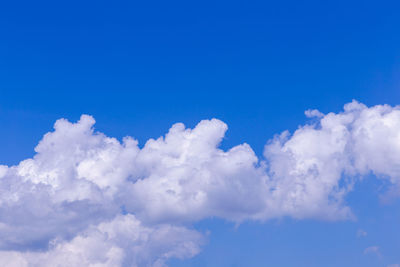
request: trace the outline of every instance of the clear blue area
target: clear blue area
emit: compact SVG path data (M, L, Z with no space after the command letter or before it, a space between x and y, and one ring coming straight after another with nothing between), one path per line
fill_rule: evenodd
M275 134L287 129L292 131L305 122L304 110L315 107L323 112L339 112L344 104L354 99L370 105L387 103L393 105L400 104L400 1L102 1L3 1L0 6L0 164L14 164L34 154L33 149L43 134L50 130L55 120L61 117L76 121L82 113L92 114L97 120L96 129L119 139L126 135L134 136L143 144L148 138L163 135L174 122L183 122L192 128L199 120L215 117L224 120L230 127L222 146L227 148L247 141L260 156L266 141ZM400 263L399 203L381 204L374 177L367 177L347 199L359 220L352 222L329 223L309 220L301 221L286 219L264 223L247 222L239 227L221 220L211 219L198 223L195 227L203 231L210 230L209 243L200 255L188 261L172 260L170 266L385 266L392 263ZM382 256L363 254L364 248L379 245ZM369 233L366 237L357 238L359 228Z

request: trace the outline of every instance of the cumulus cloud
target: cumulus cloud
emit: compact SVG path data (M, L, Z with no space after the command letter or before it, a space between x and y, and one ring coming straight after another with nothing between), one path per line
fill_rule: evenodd
M397 160L400 155L400 108L383 105L369 107L354 101L344 106L344 112L324 114L315 110L307 112L307 116L315 118L309 124L299 127L293 134L283 132L267 142L263 158L258 158L248 144L240 144L226 151L219 148L228 126L218 119L203 120L192 130L179 123L173 125L165 136L148 140L142 149L134 138L126 137L121 142L94 130L94 119L84 114L76 124L60 118L54 125L54 131L46 134L35 149L36 153L33 158L22 161L17 166L0 166L0 261L1 265L14 266L53 266L56 262L61 264L95 266L163 266L169 258L187 258L196 255L205 241L202 234L191 229L191 223L209 217L217 217L239 223L245 220L265 220L287 216L299 219L310 218L329 220L351 219L355 217L345 202L345 195L352 190L354 183L370 172L394 185L399 183L400 166Z
M76 266L164 266L165 261L170 257L181 258L191 257L199 252L199 244L202 243L204 238L198 232L180 227L165 225L150 227L143 226L133 215L117 215L112 221L99 223L97 226L90 226L84 231L68 241L58 240L54 240L47 251L23 252L18 253L7 251L0 252L0 265L20 267L25 266L49 267L54 266L64 267Z

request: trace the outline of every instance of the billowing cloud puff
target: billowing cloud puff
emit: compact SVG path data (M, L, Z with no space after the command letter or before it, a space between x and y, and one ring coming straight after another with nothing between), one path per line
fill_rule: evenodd
M67 241L61 240L54 240L50 243L50 247L45 251L30 251L20 252L6 251L0 252L0 266L21 267L25 266L50 267L57 266L61 267L78 266L164 266L165 260L172 257L181 258L191 257L199 252L199 245L204 241L202 235L195 231L176 226L164 225L153 227L148 227L144 226L132 215L118 215L111 221L103 222L95 226L90 226L72 239Z
M46 134L35 149L37 155L14 166L0 166L0 265L15 266L111 266L163 266L169 258L188 258L198 253L205 240L203 235L191 228L191 223L210 217L217 217L236 222L247 220L261 221L286 216L297 218L316 218L328 220L350 219L354 217L344 198L358 179L371 172L397 186L400 178L400 109L386 105L369 108L354 101L344 106L344 112L324 114L315 110L307 111L306 115L314 118L310 124L300 127L291 135L285 132L268 141L264 151L264 158L258 158L248 144L242 144L225 151L218 147L228 129L226 124L216 119L202 121L193 129L188 129L181 123L174 124L164 137L148 140L142 149L132 137L125 137L122 142L94 131L94 119L84 114L76 124L62 119L55 122L54 131Z

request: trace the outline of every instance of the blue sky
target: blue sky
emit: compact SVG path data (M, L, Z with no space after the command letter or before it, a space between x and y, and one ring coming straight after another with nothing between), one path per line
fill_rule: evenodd
M230 127L220 145L225 150L243 143L249 144L259 158L263 158L264 145L275 135L287 129L291 132L310 121L304 114L304 110L317 109L324 113L340 113L344 105L354 99L370 107L381 104L398 105L400 97L400 29L399 4L395 1L288 1L204 1L144 2L67 1L13 1L1 4L0 13L0 145L0 164L12 166L35 155L34 148L46 133L52 131L54 122L63 117L75 123L83 113L96 118L95 129L119 140L128 135L137 139L141 149L148 139L162 137L175 122L182 122L191 129L201 120L215 118L222 120ZM400 263L399 201L393 198L388 203L382 199L388 184L369 172L344 199L357 219L353 220L326 221L315 218L298 219L284 216L263 221L246 220L238 226L228 219L211 216L191 223L190 227L202 233L209 232L206 243L197 255L186 260L168 259L168 266L387 266Z

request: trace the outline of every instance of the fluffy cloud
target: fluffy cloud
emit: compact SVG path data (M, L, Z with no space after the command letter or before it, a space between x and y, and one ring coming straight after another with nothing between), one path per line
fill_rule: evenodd
M264 151L264 158L258 158L248 144L242 144L225 151L219 148L228 126L216 119L202 121L192 130L179 123L173 125L165 137L148 140L143 148L139 148L137 141L130 137L124 138L122 142L94 131L94 119L84 114L76 124L63 119L55 122L54 131L46 134L35 149L37 155L14 166L0 166L0 265L14 266L52 266L68 262L68 266L82 265L89 266L162 266L170 258L188 258L198 253L204 241L202 234L190 229L191 223L209 217L218 217L236 222L247 220L264 220L286 216L297 218L317 218L327 220L350 219L354 217L344 198L356 181L366 174L373 173L395 185L399 182L400 166L397 160L400 155L400 109L386 105L367 107L355 101L344 106L344 112L324 114L315 110L307 111L306 115L314 118L311 123L300 127L292 134L285 132L268 141Z
M61 267L78 266L164 266L165 261L170 257L181 258L191 257L199 252L199 244L202 244L204 238L197 232L180 227L165 225L150 227L143 226L133 215L119 215L109 222L103 222L95 226L91 226L71 240L66 241L58 240L53 240L48 251L24 252L0 252L0 266L18 267L29 266L46 267L57 266Z

